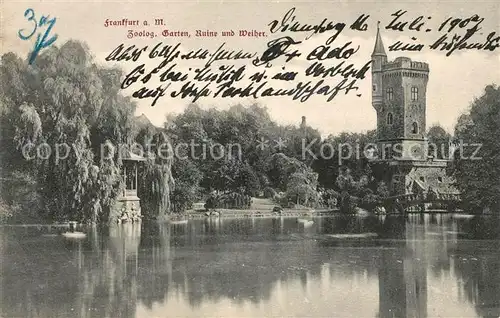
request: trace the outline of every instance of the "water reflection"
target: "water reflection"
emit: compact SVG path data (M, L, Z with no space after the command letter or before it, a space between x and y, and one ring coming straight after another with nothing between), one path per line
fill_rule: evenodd
M422 215L410 217L317 218L312 226L306 227L292 218L256 219L219 219L190 221L186 224L172 224L122 225L105 230L92 229L85 240L69 240L59 236L49 236L41 229L0 228L0 249L2 265L0 304L2 317L163 317L167 315L198 317L204 315L232 317L243 316L313 316L390 317L465 316L496 317L500 316L500 222L495 218L462 219L447 215Z

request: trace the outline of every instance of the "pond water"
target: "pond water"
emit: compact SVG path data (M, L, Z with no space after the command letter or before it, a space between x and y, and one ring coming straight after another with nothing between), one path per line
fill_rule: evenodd
M89 230L87 238L78 240L52 234L45 228L0 227L0 317L9 317L292 317L500 317L500 220L493 217L464 218L450 215L420 215L406 217L332 217L314 218L314 224L305 225L294 218L191 220L186 224L149 224L124 226L103 230Z

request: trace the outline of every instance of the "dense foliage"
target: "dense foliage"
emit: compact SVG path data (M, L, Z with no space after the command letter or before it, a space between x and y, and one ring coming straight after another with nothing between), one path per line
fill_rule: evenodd
M457 186L461 190L464 201L470 204L472 208L499 212L500 208L500 96L500 88L492 85L486 87L483 95L472 102L469 112L460 116L455 129L455 142L464 145L456 150L454 164L451 170L457 181Z
M251 196L239 193L232 192L230 193L223 193L213 192L208 196L206 200L205 206L206 210L219 208L230 209L241 209L250 208L252 201Z
M190 104L182 114L168 117L162 129L155 127L144 117L134 118L135 104L118 92L122 75L121 70L102 68L95 63L84 44L71 41L60 47L52 47L39 56L32 66L12 53L4 54L0 68L3 85L0 93L2 130L2 199L0 209L5 216L20 215L25 222L29 218L50 220L73 219L95 222L105 221L118 194L123 187L122 168L119 152L102 153L103 146L137 143L149 150L144 155L147 159L141 166L138 193L143 203L143 215L156 217L189 209L196 200L205 200L213 193L219 193L222 198L246 198L235 200L223 200L223 206L248 207L247 198L266 194L268 197L301 205L334 207L337 198L324 198L318 191L319 186L340 191L335 182L341 166L349 166L356 177L368 178L370 173L365 159L350 158L340 163L338 152L326 159L320 149L325 142L336 148L341 143L366 143L374 140L374 134L343 134L323 140L318 131L308 126L304 117L301 126L281 126L271 119L266 109L257 105L246 107L235 105L226 110L204 109ZM168 151L179 150L173 157L165 158L156 152L166 144ZM62 160L54 156L54 150L62 144L70 146L58 150L67 152L67 157ZM23 148L39 155L28 161L22 154Z
M174 148L181 144L188 145L193 144L197 147L179 147L184 150L178 157L188 157L175 162L173 171L176 179L191 175L197 176L189 185L185 183L185 190L191 194L189 200L201 200L211 193L228 194L239 194L251 196L261 196L274 199L283 206L297 205L315 207L336 208L340 191L344 191L346 196L366 199L353 207L362 206L370 207L378 201L378 196L369 194L376 193L377 183L373 180L366 156L361 150L348 157L346 152L350 146L353 151L375 141L375 130L364 134L344 133L338 136L331 136L323 140L318 132L307 125L304 120L300 126L280 126L270 118L265 108L255 105L244 107L237 105L225 110L204 110L192 103L181 115L170 116L165 124L166 129L172 138ZM336 181L341 172L341 168L348 168L353 177L363 180L359 186L341 189ZM186 168L176 171L175 166L181 162ZM333 149L333 154L328 153L325 149ZM212 149L219 149L215 154L215 159ZM339 150L344 155L340 159ZM208 198L213 201L213 194ZM280 146L279 141L284 141Z
M450 149L449 144L452 140L452 136L444 130L445 129L438 125L434 125L429 128L427 135L429 144L428 149L428 155L434 158L439 159L452 159L452 154L450 153Z
M74 219L93 222L104 222L123 185L123 165L118 152L102 153L103 145L140 144L145 150L146 161L141 165L138 193L143 205L143 214L154 217L183 212L191 208L196 201L205 201L208 207L250 208L251 197L260 196L269 198L284 206L296 205L327 208L339 208L348 214L359 208L374 209L381 200L390 195L388 186L376 177L381 171L372 171L365 147L376 142L376 130L363 133L344 133L324 138L303 119L300 125L281 126L272 120L265 107L235 105L225 110L203 109L194 104L188 105L182 114L168 116L162 128L154 127L145 116L135 117L135 103L120 94L121 70L101 67L94 62L84 44L70 41L60 47L50 47L31 65L13 53L3 54L0 67L0 179L0 219L27 220L51 220ZM499 208L500 204L500 158L498 153L500 129L500 88L488 85L483 96L473 102L470 112L459 117L454 138L439 126L432 126L427 133L430 142L438 146L429 150L429 155L441 159L449 157L449 141L483 145L479 154L483 160L469 160L475 148L465 146L461 158L455 151L455 160L451 170L466 201L477 207ZM65 156L62 160L56 156L56 151Z
M116 144L126 142L133 126L132 122L135 105L128 99L118 94L121 72L115 69L105 69L96 65L85 46L77 42L70 41L60 47L51 47L38 57L35 64L31 65L11 52L3 55L0 70L2 89L0 94L2 129L2 152L1 156L3 185L8 187L18 184L20 189L31 184L28 200L7 194L2 196L5 203L11 207L21 207L18 211L44 219L75 219L93 221L103 220L117 193L121 181L119 164L113 159L101 161L99 150L101 144L107 141ZM33 159L28 161L22 154L23 149Z
M131 99L120 94L120 85L123 75L120 69L104 68L96 64L84 44L72 40L59 47L53 46L38 56L36 62L31 65L13 53L8 53L2 56L0 68L0 77L2 84L0 92L1 149L0 158L1 196L0 205L3 216L9 216L12 221L26 222L43 221L74 220L97 223L106 221L118 195L123 188L121 147L129 145L134 141L165 143L160 133L149 126L139 125L134 115L136 106ZM156 215L168 213L171 209L170 192L173 187L172 160L164 160L145 154L148 158L141 175L143 183L150 186L140 188L147 210Z

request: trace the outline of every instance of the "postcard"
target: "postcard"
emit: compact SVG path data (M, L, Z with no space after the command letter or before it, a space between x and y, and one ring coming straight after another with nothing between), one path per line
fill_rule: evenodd
M4 0L0 5L0 317L500 317L500 2L496 1L268 1L114 1Z

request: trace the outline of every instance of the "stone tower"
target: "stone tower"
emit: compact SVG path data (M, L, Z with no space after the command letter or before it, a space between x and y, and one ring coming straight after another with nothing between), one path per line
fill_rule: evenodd
M429 72L429 67L427 63L413 61L405 57L399 57L388 63L379 28L377 32L375 46L372 55L372 104L377 113L377 130L379 146L379 159L385 159L402 158L400 159L427 160L427 155L425 135L426 127L426 91Z
M384 180L390 188L393 195L397 195L432 191L441 193L453 190L451 186L452 180L445 175L448 160L440 160L428 156L428 143L426 137L426 93L429 74L429 67L427 63L413 61L406 57L399 57L392 61L388 61L379 27L378 26L372 58L372 103L377 115L377 156L372 162L374 167L378 168L378 179Z

